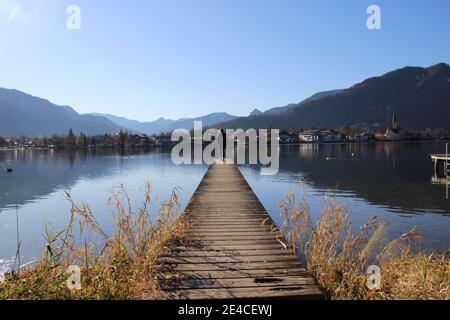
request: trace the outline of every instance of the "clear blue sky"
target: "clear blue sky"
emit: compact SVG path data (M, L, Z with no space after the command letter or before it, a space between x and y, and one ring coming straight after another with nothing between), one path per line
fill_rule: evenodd
M160 117L175 118L203 115L211 112L222 111L245 116L254 108L265 109L298 101L318 91L347 87L368 77L381 74L406 65L428 66L440 62L450 62L450 0L411 1L401 0L344 0L311 1L219 0L136 0L127 1L105 0L0 0L0 87L18 89L50 100L55 103L70 105L81 113L94 112L110 113L140 120L152 120ZM371 4L380 5L382 12L382 30L369 31L366 26L366 9ZM66 27L66 7L76 3L81 9L81 31L69 31Z

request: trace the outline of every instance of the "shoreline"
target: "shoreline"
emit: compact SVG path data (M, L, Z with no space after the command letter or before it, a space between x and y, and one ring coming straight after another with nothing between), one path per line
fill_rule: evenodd
M133 149L157 149L172 148L176 144L167 144L163 145L135 146L130 145L126 146L90 146L82 147L84 146L68 147L44 147L46 146L32 147L27 146L19 147L0 147L0 151L31 150L54 150L58 151L67 150L105 150L112 149L110 150ZM446 139L431 139L425 140L421 140L387 140L365 141L344 141L310 142L280 143L280 146L288 146L311 145L366 145L370 144L391 143L425 143L440 142L445 143L450 141Z

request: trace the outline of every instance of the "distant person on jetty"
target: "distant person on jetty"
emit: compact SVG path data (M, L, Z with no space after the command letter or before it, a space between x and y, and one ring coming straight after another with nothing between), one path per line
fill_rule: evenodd
M219 139L222 139L222 141L219 140L219 143L221 143L222 151L222 159L225 163L226 159L226 143L227 145L226 137L226 133L223 127L219 131Z

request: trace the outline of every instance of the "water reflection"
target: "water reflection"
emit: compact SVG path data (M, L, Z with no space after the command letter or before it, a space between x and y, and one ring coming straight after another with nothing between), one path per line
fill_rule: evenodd
M280 172L293 173L303 172L303 178L309 182L315 189L324 190L333 190L338 193L347 193L362 198L371 204L390 208L409 213L422 213L431 212L448 214L450 210L450 202L445 200L445 188L432 184L433 170L430 154L437 151L442 146L437 143L374 143L376 144L305 145L284 147L280 168Z
M275 220L279 222L279 204L289 191L296 190L300 195L304 193L300 186L300 181L303 180L308 194L308 200L313 216L319 216L323 204L324 194L329 193L334 194L340 203L349 208L350 218L356 230L376 214L390 223L388 237L392 238L397 237L415 227L424 230L422 243L425 247L445 250L450 247L450 203L445 197L445 186L432 184L433 167L429 154L442 152L443 144L439 143L378 143L376 144L350 144L302 145L282 146L280 152L280 173L274 177L260 177L255 166L242 166L241 170L265 206L271 213Z
M24 264L39 255L44 244L43 231L46 223L54 230L62 230L68 223L70 208L70 203L66 200L64 192L69 191L76 202L88 204L105 230L110 233L112 224L111 208L107 201L116 186L123 183L136 211L144 198L144 190L147 182L151 182L155 201L154 210L158 209L158 203L169 198L173 188L177 187L181 190L180 203L184 207L206 170L206 166L173 166L169 150L154 149L142 151L74 151L60 152L48 150L4 151L0 152L0 167L9 167L15 170L10 174L0 174L0 274L5 265L11 265L16 253L17 247L16 238L18 225L20 229L21 253ZM16 205L18 205L19 216L17 225Z
M350 208L352 223L357 227L367 222L370 217L377 215L390 222L389 237L396 237L416 226L424 230L424 246L444 250L450 246L450 202L445 199L445 186L432 183L433 169L430 153L441 153L444 147L442 143L378 143L374 144L363 144L297 145L280 147L280 172L275 176L261 176L259 166L241 166L241 170L263 204L268 209L275 221L279 221L279 203L293 188L300 192L299 182L302 178L308 188L308 200L314 215L319 215L325 191L333 191L341 202ZM17 218L15 206L19 207L18 225L20 229L22 262L27 263L37 256L43 244L42 234L45 222L57 230L64 228L68 220L69 206L62 193L69 188L75 200L87 202L99 218L100 223L107 226L111 223L111 211L106 202L114 186L124 184L133 203L141 203L146 182L150 180L160 200L167 198L174 187L181 187L181 205L186 204L206 171L206 166L175 166L170 159L170 150L153 149L144 151L75 151L59 152L50 150L0 151L0 269L13 260L16 252ZM5 174L3 168L14 168L13 174Z

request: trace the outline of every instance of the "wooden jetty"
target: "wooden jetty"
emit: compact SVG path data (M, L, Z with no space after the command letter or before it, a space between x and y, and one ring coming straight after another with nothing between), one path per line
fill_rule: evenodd
M450 162L449 145L450 144L446 143L445 148L445 154L432 154L430 155L432 160L434 164L434 176L437 177L443 177L441 176L448 178L450 175ZM443 163L444 168L443 172L444 171L443 175L440 175L439 171L440 163Z
M436 176L448 176L450 172L449 164L450 166L450 155L446 154L431 154L431 158L434 164L434 170L435 176ZM440 163L443 163L444 166L444 170L443 175L441 175L439 171Z
M434 175L432 178L432 184L441 184L446 186L446 199L449 199L450 175L450 162L449 145L450 144L446 143L446 154L431 154L431 158L434 164ZM443 174L440 173L441 162L443 165Z
M239 170L235 165L218 163L210 166L184 213L188 223L186 243L171 246L162 259L163 269L161 277L162 299L268 299L272 298L285 299L323 299L323 295L316 283L296 256L286 245L287 243L280 231L274 229L274 223Z

